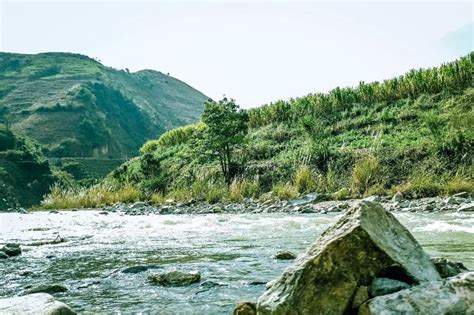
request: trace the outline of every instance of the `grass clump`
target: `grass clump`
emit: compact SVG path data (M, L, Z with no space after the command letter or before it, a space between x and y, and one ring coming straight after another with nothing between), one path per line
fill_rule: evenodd
M287 200L296 198L299 195L298 190L295 186L290 183L283 183L279 182L273 186L272 191L273 196L281 200Z
M374 156L368 155L361 158L356 162L352 171L352 192L354 196L361 196L368 192L369 189L376 184L379 179L380 173L380 165L378 159Z

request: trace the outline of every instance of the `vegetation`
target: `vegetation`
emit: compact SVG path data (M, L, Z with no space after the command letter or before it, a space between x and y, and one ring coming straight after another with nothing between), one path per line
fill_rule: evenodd
M132 73L107 67L88 57L76 54L62 53L47 53L32 55L5 53L0 53L0 123L9 125L10 129L21 136L30 138L43 146L45 156L56 158L89 158L112 159L129 158L136 155L139 148L146 141L158 136L168 129L196 122L204 109L204 103L207 97L184 83L157 71L147 70Z
M167 132L158 139L144 143L139 157L126 162L109 175L100 185L108 185L118 190L132 186L139 190L143 198L159 204L169 198L182 201L193 199L213 203L219 201L240 201L246 198L259 198L264 201L270 198L289 199L308 192L315 191L328 193L338 200L375 194L393 194L396 190L415 197L449 194L461 191L474 192L474 170L472 153L474 148L474 88L472 84L472 53L453 62L430 69L412 70L405 75L379 83L361 84L355 88L337 88L327 94L313 94L287 101L281 101L243 112L239 111L234 101L225 100L208 103L201 123L178 128Z

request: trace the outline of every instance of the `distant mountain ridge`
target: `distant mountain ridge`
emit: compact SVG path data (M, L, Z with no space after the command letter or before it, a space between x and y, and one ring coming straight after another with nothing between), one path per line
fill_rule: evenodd
M12 53L0 53L0 117L15 133L35 140L42 145L47 156L58 157L126 158L137 154L137 150L147 139L155 138L168 129L198 121L204 107L205 95L183 82L170 76L154 70L144 70L132 73L127 70L119 70L104 66L100 62L83 55L68 53L43 53L32 55Z

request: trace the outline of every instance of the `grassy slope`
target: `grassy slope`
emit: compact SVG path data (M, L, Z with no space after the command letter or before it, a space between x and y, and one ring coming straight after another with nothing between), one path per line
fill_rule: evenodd
M280 198L288 198L313 190L335 193L336 198L372 194L383 194L399 190L419 196L435 195L465 190L474 191L473 175L474 123L474 90L471 79L473 54L448 66L442 66L442 71L411 72L403 77L370 85L374 87L373 96L359 92L368 85L352 89L337 89L328 94L317 94L280 102L249 110L251 127L244 143L235 153L236 160L242 165L241 177L228 188L223 185L217 161L201 155L196 150L199 137L203 130L202 125L189 126L175 129L144 145L141 156L126 163L109 175L99 188L81 192L83 196L100 195L105 186L117 190L125 189L129 197L131 187L135 187L134 198L150 198L158 203L169 196L183 201L193 198L215 201L223 199L238 200L243 197L269 197L268 191ZM76 206L81 206L81 198L74 198L75 192L58 191L46 201L45 206L54 206L54 201L64 198ZM372 98L362 102L360 95L367 95ZM395 80L399 88L390 90ZM102 198L99 204L108 202Z
M195 122L202 111L206 96L181 81L156 71L148 70L132 73L109 68L92 59L82 55L62 53L47 53L31 55L0 53L0 106L7 109L12 131L36 140L49 150L48 155L56 157L61 156L111 158L132 157L143 142L158 135L171 128ZM71 149L66 139L76 139L75 150ZM90 126L95 132L86 133L84 125Z

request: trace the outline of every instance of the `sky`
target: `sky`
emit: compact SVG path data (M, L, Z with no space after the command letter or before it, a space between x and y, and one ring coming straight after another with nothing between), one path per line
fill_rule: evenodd
M0 0L0 50L8 52L33 53L56 51L81 53L98 59L105 65L120 69L127 68L131 70L153 69L168 73L215 99L225 96L233 98L244 108L253 107L281 99L287 99L317 92L325 92L338 86L355 86L361 81L367 82L386 79L399 75L413 68L435 66L454 59L473 50L474 5L470 2L456 2L424 1L415 3L404 1L393 2L317 1L312 2L258 1L247 2L221 1L204 2L158 1L45 1Z

